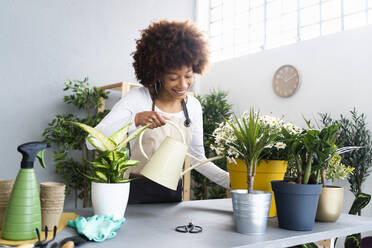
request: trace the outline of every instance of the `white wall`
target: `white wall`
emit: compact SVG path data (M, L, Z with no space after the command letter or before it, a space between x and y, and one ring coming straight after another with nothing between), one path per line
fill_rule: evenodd
M285 115L286 119L303 126L302 114L308 118L316 117L318 112L329 113L338 118L340 113L346 114L354 107L367 115L370 129L372 130L372 111L371 107L372 81L372 26L367 26L362 28L335 34L299 43L219 62L212 64L210 71L198 81L201 93L206 93L213 88L218 88L229 91L229 102L233 104L237 112L248 110L252 106L264 113L272 113L276 116ZM296 94L286 100L275 95L272 88L272 78L275 71L283 64L292 64L299 70L301 83L300 88ZM350 208L353 198L352 193L346 192L345 210ZM364 185L364 192L372 194L372 176ZM372 204L371 202L362 214L372 216Z
M0 151L1 156L0 169L0 179L14 178L18 171L21 157L16 149L19 144L42 139L41 135L48 122L58 113L70 112L63 102L63 83L66 78L79 79L89 76L91 83L96 86L127 80L131 81L135 80L130 53L135 50L135 40L141 36L139 30L146 28L151 20L168 19L175 20L194 19L194 0L104 0L65 0L61 1L41 0L3 0L0 4L0 82L1 86L0 101L1 116L0 123ZM60 180L55 173L55 168L53 162L49 160L49 167L46 171L37 166L36 171L39 182L43 181Z

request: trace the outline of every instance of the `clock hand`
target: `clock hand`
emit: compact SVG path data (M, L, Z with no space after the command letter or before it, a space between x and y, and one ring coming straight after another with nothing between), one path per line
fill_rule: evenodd
M288 79L284 79L285 83L286 83L293 78L297 76L296 74L294 75L293 75L289 78Z

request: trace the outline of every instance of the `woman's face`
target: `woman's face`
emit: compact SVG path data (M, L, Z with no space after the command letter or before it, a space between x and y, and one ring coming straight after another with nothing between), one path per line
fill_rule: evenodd
M176 99L181 99L186 97L186 93L188 89L191 85L193 81L193 71L191 66L183 66L179 69L169 69L171 70L165 72L163 79L162 93Z

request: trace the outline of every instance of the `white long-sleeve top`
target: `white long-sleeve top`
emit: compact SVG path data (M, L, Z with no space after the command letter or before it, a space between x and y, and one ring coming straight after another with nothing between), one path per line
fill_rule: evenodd
M109 137L116 131L123 127L126 124L130 122L133 123L129 128L129 132L131 132L135 129L134 118L137 113L145 111L151 111L152 107L152 101L148 89L144 87L135 88L131 90L117 103L114 106L107 116L95 127ZM188 151L194 156L202 160L206 160L203 142L203 121L201 104L194 96L188 96L187 107L189 115L193 125L191 143ZM228 173L217 166L212 162L209 162L196 168L197 171L216 183L226 188L229 188L230 182ZM155 111L156 111L166 116L173 117L184 118L184 115L182 111L177 113L167 113L162 111L155 106ZM192 164L199 162L192 158L190 159ZM133 147L135 140L130 141L131 148ZM88 143L89 150L94 148Z

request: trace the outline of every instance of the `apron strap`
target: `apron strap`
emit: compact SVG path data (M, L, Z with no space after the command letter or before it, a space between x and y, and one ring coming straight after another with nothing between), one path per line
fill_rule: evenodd
M184 124L186 127L190 127L191 121L189 117L189 116L185 100L183 99L182 98L181 102L184 114L186 120L185 120Z
M182 98L181 103L182 107L185 118L185 119L184 123L185 127L190 127L191 123L191 122L188 112L185 100L183 99ZM155 102L156 98L155 94L152 98L152 111L155 111Z

